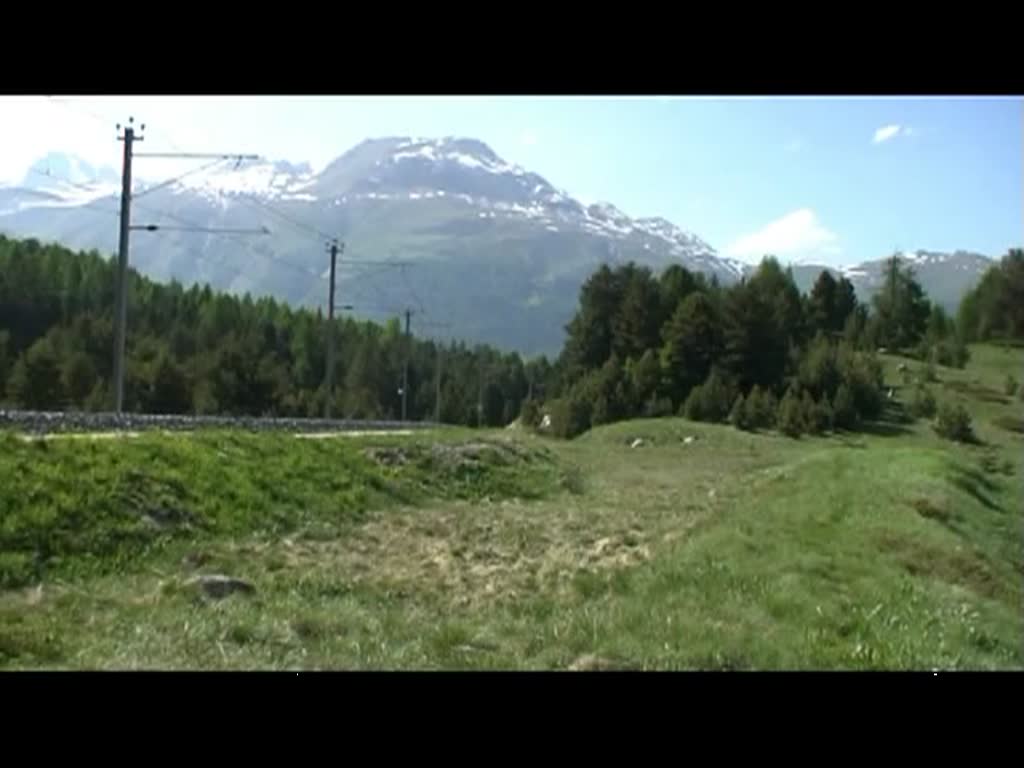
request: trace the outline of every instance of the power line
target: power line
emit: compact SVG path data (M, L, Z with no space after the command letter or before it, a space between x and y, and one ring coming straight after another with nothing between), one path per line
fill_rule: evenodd
M213 158L225 160L230 159L234 159L240 162L243 160L259 160L261 156L250 154L228 153L208 153L186 152L161 152L147 153L141 152L134 155L137 157L156 158L163 159L213 159Z
M107 127L110 121L107 117L100 116L92 110L80 105L76 105L69 100L63 97L47 96L47 100L66 109L78 112L93 119Z
M256 205L265 210L276 215L285 221L304 232L313 234L317 237L326 241L329 243L336 239L334 235L328 234L317 228L280 211L267 203L251 195L242 194L237 198L243 203Z
M248 234L253 235L270 234L270 232L265 226L258 229L232 228L218 228L182 226L159 225L155 224L147 224L145 225L131 225L129 229L137 231L178 231L217 234Z
M404 266L400 270L402 280L413 299L418 306L419 311L421 312L425 311L423 303L409 281Z
M321 275L312 270L255 247L251 243L236 237L228 230L220 229L214 232L240 245L246 250L255 255L302 273L306 275L322 279ZM170 212L156 209L151 206L147 206L140 203L138 207L156 214L161 215L189 227L191 231L205 231L204 227ZM181 231L190 231L182 229Z
M213 167L225 161L223 157L211 162L190 170L156 185L145 189L138 193L133 193L133 198L137 200L139 198L159 190L170 186L183 179Z

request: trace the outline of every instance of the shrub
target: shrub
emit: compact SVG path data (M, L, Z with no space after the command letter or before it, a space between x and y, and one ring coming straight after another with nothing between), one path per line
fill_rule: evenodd
M875 357L867 353L855 352L847 347L839 347L839 364L841 375L841 383L847 386L859 419L874 419L880 415L884 407L885 399L882 391L883 379L881 366Z
M1004 384L1004 391L1007 396L1012 396L1016 394L1018 389L1018 383L1015 377L1011 374L1007 374Z
M938 409L935 426L935 430L941 437L958 442L973 442L975 438L972 428L970 415L962 405L945 402Z
M832 405L834 427L849 430L855 429L859 424L859 415L850 388L844 383L839 386Z
M681 409L681 414L691 421L702 421L703 417L702 402L703 404L702 389L702 385L698 385L691 390Z
M960 338L956 338L948 344L951 350L951 365L956 368L963 369L969 361L970 357L970 352L965 342Z
M729 423L738 429L745 430L750 429L751 424L748 414L747 402L744 399L742 393L736 397L729 415Z
M833 410L827 398L823 396L818 400L813 403L810 413L812 427L809 431L816 434L824 433L829 431L833 428L834 420Z
M669 416L673 414L672 400L666 396L661 398L652 398L645 403L642 413L646 418L657 418Z
M705 420L715 422L723 422L728 418L732 397L732 389L722 375L717 370L713 370L701 388L702 401L702 409Z
M745 397L744 408L747 425L746 429L771 429L775 423L777 404L769 391L763 390L756 384Z
M530 428L535 428L539 425L541 417L540 408L536 400L530 399L525 399L522 404L520 414L520 419L522 426Z
M909 408L912 415L917 418L924 418L929 419L935 416L937 407L935 398L930 389L920 383L915 389Z
M785 434L791 437L798 437L804 432L804 420L802 412L800 399L795 393L791 386L786 392L778 406L777 421L778 428Z
M585 400L575 395L571 395L551 402L549 406L549 411L551 422L550 433L557 437L570 439L590 429L590 404Z
M722 375L715 368L703 384L696 387L691 391L684 405L684 414L688 419L696 421L723 422L729 418L732 389Z
M831 397L838 387L840 380L840 372L837 362L835 346L823 336L819 335L814 340L798 363L798 379L802 388L809 391L814 398L819 398L824 395Z

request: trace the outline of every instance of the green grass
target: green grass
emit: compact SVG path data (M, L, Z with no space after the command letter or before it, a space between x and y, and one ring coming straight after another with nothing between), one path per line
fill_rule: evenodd
M512 453L505 441L484 442L454 429L440 437L404 439L381 437L298 440L294 436L221 431L191 434L152 434L110 441L62 438L28 441L10 433L0 438L0 578L0 586L13 587L49 574L69 576L120 569L176 541L195 542L260 532L273 537L301 531L333 536L365 518L370 509L422 503L426 499L481 499L490 496L540 496L556 483L556 470L548 453L538 450ZM399 459L385 464L374 456L395 454Z
M1022 415L1020 400L995 401L1007 372L1021 368L1024 351L975 346L966 371L937 367L936 397L962 403L971 411L979 444L961 445L942 440L926 420L877 425L871 432L795 440L675 419L643 420L602 427L566 443L513 432L455 430L407 437L303 441L287 436L217 433L98 442L54 439L43 446L6 435L0 442L0 562L11 583L0 595L0 666L11 668L412 669L931 669L1020 669L1024 664L1022 513L1024 509L1024 436L1004 426ZM190 576L214 571L249 579L257 592L212 602L188 587ZM903 359L885 357L887 385L909 398L896 369Z

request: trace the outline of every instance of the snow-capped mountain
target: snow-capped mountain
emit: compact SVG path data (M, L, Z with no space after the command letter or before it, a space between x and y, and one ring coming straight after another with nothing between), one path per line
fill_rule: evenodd
M316 181L309 164L294 165L285 161L245 161L223 160L210 163L213 167L199 166L196 172L188 172L172 185L171 189L177 194L194 194L221 206L226 206L239 196L250 196L269 201L284 200L315 201L316 197L306 191ZM156 184L140 184L143 190Z
M75 156L57 152L51 152L34 162L27 172L20 186L31 189L49 189L56 184L64 187L118 185L121 177L114 169L107 166L97 168Z
M33 163L20 183L13 185L0 185L0 216L36 207L48 208L77 207L119 193L120 183L117 173L109 167L97 169L80 158L56 152L52 152Z
M327 234L346 241L339 273L339 296L366 317L412 305L452 324L451 335L529 352L557 352L576 304L581 283L602 263L638 262L658 271L673 263L717 277L725 285L741 278L751 267L723 256L698 236L662 218L634 218L607 201L587 205L539 175L502 159L489 146L475 139L390 137L362 141L315 174L309 166L279 161L225 161L203 164L171 181L135 177L133 222L160 225L165 231L132 234L130 263L153 278L208 283L221 289L273 295L297 304L322 305L326 294L323 242ZM117 174L56 153L38 162L23 184L0 189L0 231L58 241L77 248L115 249L119 187ZM397 260L411 264L408 269L359 270L357 262ZM257 233L216 235L208 230L226 229ZM922 271L934 257L920 252Z
M931 300L954 312L964 294L978 283L985 272L995 263L993 259L981 254L960 250L952 252L941 252L922 250L906 250L880 258L873 259L840 269L828 268L817 265L801 265L794 268L794 274L798 287L804 291L809 291L822 270L827 269L835 276L842 275L852 282L861 301L868 301L885 283L886 265L891 255L896 255L904 265L912 270Z

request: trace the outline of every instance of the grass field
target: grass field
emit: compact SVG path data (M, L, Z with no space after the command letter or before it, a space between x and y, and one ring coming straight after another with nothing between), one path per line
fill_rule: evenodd
M939 367L931 387L938 400L960 401L973 414L977 445L941 441L927 421L881 423L865 433L796 440L673 419L637 421L601 428L564 443L509 430L313 440L225 432L94 441L62 439L32 442L7 434L0 444L0 667L19 669L604 669L1018 669L1024 666L1024 508L1023 400L1003 392L1007 372L1024 379L1024 351L979 346L963 372ZM214 572L249 580L255 591L218 600L205 596L189 579ZM887 356L886 377L898 400L906 394L900 363L916 371L918 363Z

